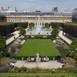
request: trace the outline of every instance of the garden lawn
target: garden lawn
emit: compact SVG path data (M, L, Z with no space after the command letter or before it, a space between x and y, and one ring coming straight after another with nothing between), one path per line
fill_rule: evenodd
M58 54L57 50L54 45L52 41L49 39L30 39L26 40L25 44L23 46L20 50L18 54L16 55L19 56L36 56L37 52L41 55L39 56L57 56Z

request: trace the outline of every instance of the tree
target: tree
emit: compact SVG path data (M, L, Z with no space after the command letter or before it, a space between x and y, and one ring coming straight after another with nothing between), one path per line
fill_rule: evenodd
M22 36L20 35L25 35L26 33L26 32L25 28L21 27L20 30L19 35Z
M45 27L49 29L50 28L50 24L49 23L45 23Z
M57 28L53 28L53 30L52 30L51 34L55 39L58 34L58 29Z
M75 61L77 62L77 52L74 56Z
M6 41L4 37L0 35L0 51L4 51L4 50L6 46Z
M73 51L77 53L77 38L74 38L72 42L69 46L69 48L72 52Z
M19 23L16 25L20 28L22 28L22 25L23 24Z
M0 35L2 36L6 36L11 33L15 31L15 24L11 23L7 24L9 23L2 24L4 23L0 24Z
M7 55L8 47L6 45L6 41L5 37L1 36L0 37L0 52L3 54L0 56L4 56L3 57Z
M73 37L77 37L77 25L76 27L77 24L75 23L64 23L63 27L63 31L68 34L72 36Z
M29 25L29 29L32 29L34 27L34 23L30 23Z

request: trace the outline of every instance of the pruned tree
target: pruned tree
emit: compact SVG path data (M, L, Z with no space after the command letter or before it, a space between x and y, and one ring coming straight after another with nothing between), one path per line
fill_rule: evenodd
M3 57L5 57L8 51L8 47L6 45L6 40L4 36L0 36L0 52L1 52Z
M26 33L26 32L25 28L21 27L20 26L20 30L19 35L22 36L20 35L25 35Z
M55 39L58 34L58 28L53 28L52 32L51 33L51 34Z
M4 51L4 50L6 46L6 41L4 37L0 35L0 51Z

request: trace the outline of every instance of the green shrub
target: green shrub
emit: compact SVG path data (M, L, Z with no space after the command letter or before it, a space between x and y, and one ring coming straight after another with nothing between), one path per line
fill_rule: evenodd
M67 51L63 49L63 47L62 46L58 46L57 48L59 51L62 57L65 58L67 55Z

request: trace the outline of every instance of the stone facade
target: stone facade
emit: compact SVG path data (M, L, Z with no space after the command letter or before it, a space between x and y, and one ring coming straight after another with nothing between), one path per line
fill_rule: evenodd
M72 15L68 14L61 14L63 15L59 14L59 16L57 13L57 15L53 13L26 13L28 14L24 13L12 13L14 14L9 13L11 14L6 14L6 22L26 22L31 23L31 22L35 24L38 22L38 16L40 16L40 23L43 23L41 24L45 23L58 22L72 22Z
M72 22L72 17L70 16L41 16L40 19L40 23L44 23L57 22ZM33 16L35 17L30 16L26 17L27 16L7 16L6 19L7 17L6 22L26 22L31 23L31 22L36 24L38 19L38 16Z

